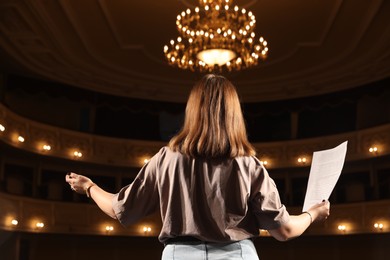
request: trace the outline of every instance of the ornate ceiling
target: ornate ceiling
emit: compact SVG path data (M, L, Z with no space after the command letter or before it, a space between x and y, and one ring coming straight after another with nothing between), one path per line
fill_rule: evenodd
M68 84L105 93L136 98L178 102L185 102L189 91L199 74L171 67L164 61L163 46L178 35L175 26L176 16L185 9L195 7L197 0L145 0L141 1L123 0L2 0L0 4L0 67L7 73L19 73ZM382 0L330 0L324 1L302 0L237 0L233 2L254 12L257 22L256 35L265 37L269 44L270 52L267 60L255 68L226 75L237 87L244 102L252 102L278 100L316 95L347 89L388 77L390 73L390 1Z

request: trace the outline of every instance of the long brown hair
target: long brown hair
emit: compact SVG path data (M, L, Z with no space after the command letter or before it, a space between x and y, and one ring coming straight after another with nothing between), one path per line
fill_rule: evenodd
M223 76L208 74L201 79L193 88L191 92L187 103L184 124L180 132L170 140L169 146L172 150L181 152L187 155L212 158L221 157L231 157L255 155L255 151L252 145L248 142L245 124L237 92L232 83Z

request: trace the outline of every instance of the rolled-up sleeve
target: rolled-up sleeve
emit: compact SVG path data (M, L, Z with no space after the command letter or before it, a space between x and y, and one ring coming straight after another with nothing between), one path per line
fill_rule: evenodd
M269 230L279 228L283 223L287 223L290 219L290 216L285 206L281 202L278 190L273 179L269 175L265 168L261 165L259 163L256 167L256 172L252 181L252 190L251 203L252 209L257 219L260 230L261 229Z
M117 218L122 225L127 226L152 213L158 209L159 201L159 197L157 181L157 168L158 154L157 154L146 164L145 164L131 184L124 187L116 194L114 196L112 200L112 206Z

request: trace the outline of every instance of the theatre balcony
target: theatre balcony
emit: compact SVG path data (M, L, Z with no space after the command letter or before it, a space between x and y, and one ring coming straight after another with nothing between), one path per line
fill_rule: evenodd
M261 259L337 260L341 259L388 260L390 253L390 33L390 1L357 1L349 0L327 1L281 1L229 0L224 7L209 8L216 1L103 1L62 1L2 0L0 4L0 260L160 259L164 245L157 240L162 225L158 211L126 228L100 211L91 199L73 192L65 181L65 176L69 171L86 175L108 192L116 193L124 186L132 183L140 170L182 127L188 96L194 84L210 71L202 71L204 64L198 62L190 69L177 68L191 63L189 57L176 58L183 45L195 42L184 37L199 37L198 45L220 39L224 42L246 37L230 46L235 46L234 57L223 65L211 64L212 72L223 75L233 83L239 95L249 140L256 149L256 155L275 182L282 202L291 214L301 214L314 152L333 148L348 140L346 157L341 174L330 196L331 214L325 222L312 224L301 237L283 243L276 240L265 230L259 230L259 237L253 241ZM210 3L203 11L237 12L236 4L242 8L240 17L252 19L237 35L231 29L217 28L215 34L187 29L181 23L196 12L195 4ZM258 46L249 53L247 47L253 42L260 42ZM197 46L196 56L211 48ZM255 58L258 64L244 70ZM209 24L218 24L212 18Z

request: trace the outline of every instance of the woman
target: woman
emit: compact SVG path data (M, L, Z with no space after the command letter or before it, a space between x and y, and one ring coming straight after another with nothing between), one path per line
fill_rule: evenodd
M66 180L76 192L90 196L103 211L112 218L117 219L124 225L128 225L151 213L159 208L162 220L162 229L158 239L165 244L162 259L259 259L251 239L257 237L260 229L265 229L278 240L283 241L299 236L307 229L312 222L326 219L329 215L329 202L325 201L314 206L300 215L290 215L281 201L274 182L256 157L254 148L248 141L243 117L237 93L233 85L225 77L214 75L206 75L192 90L187 103L185 121L182 130L143 167L132 184L122 188L116 195L106 192L88 178L74 173L66 176Z

